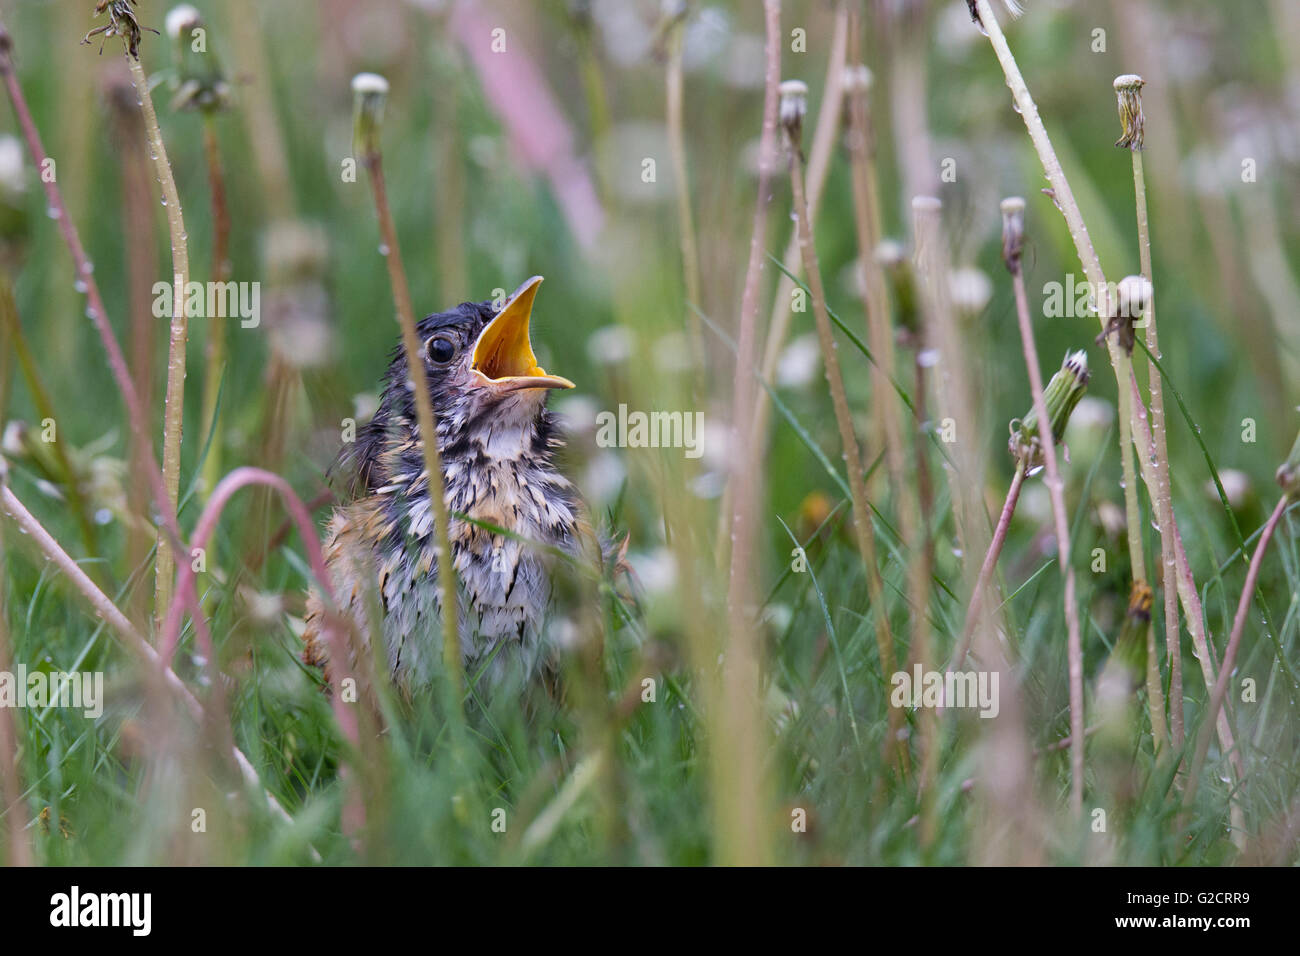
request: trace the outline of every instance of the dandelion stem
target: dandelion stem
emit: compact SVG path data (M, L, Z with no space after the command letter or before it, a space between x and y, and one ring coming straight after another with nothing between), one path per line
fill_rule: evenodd
M810 212L816 215L829 170L842 110L847 34L847 0L837 7L820 108L806 167L806 186ZM779 279L768 325L761 375L762 381L773 382L787 338L793 313L792 300L796 282L784 273ZM766 390L758 390L752 432L756 444L765 448L771 409L771 400ZM792 228L782 259L782 269L798 276L801 265L797 228ZM729 492L721 511L720 536L726 532L730 515Z
M868 72L860 63L861 34L858 8L852 8L849 19L848 55L854 71L854 81L847 93L849 141L854 221L870 348L878 364L871 381L876 440L883 441L886 466L902 536L910 556L908 564L908 602L911 609L909 653L911 662L930 666L930 640L927 609L929 605L929 557L923 531L924 517L917 484L906 479L906 452L901 431L902 407L890 380L896 369L893 331L885 279L877 254L881 239L880 210L874 148L875 133L870 112ZM925 768L920 777L923 785L934 779L938 770L937 716L932 709L921 711L917 745ZM934 800L928 785L921 794L921 843L928 846L935 837Z
M782 37L780 31L781 0L764 0L765 40L764 103L759 152L759 171L748 258L740 309L731 406L734 449L729 477L730 529L730 567L727 595L728 624L717 727L719 743L711 761L714 787L713 806L720 863L763 863L767 855L767 841L756 838L762 831L762 773L758 715L760 649L752 615L754 603L753 560L760 523L758 450L752 436L755 385L753 374L761 276L765 257L771 183L778 157L777 122Z
M232 33L232 45L237 61L236 74L247 81L248 91L241 101L241 109L261 187L261 199L266 211L266 221L273 222L291 219L294 214L294 192L282 125L276 114L276 100L272 71L267 55L268 31L263 27L261 14L267 5L253 0L230 0L225 21Z
M702 307L701 284L694 217L692 206L684 130L684 91L682 53L685 10L668 28L665 79L666 119L668 142L676 194L679 238L687 303ZM703 400L706 362L702 325L694 309L687 307L687 325L699 393L696 400Z
M162 464L163 481L171 508L175 510L179 493L188 321L186 314L186 291L189 280L188 244L180 200L150 94L147 78L139 58L127 53L126 58L140 106L167 217L171 245L173 288L165 401ZM159 627L171 603L175 562L171 541L165 529L160 528L157 543L154 620Z
M88 315L100 338L106 354L108 365L126 406L133 436L141 450L141 457L163 528L169 533L173 542L179 545L182 540L175 507L167 495L162 473L153 455L146 414L120 346L113 331L93 270L76 228L69 215L55 177L42 177L49 214L56 222L73 261L75 274L85 288ZM43 168L48 158L15 72L11 58L12 38L0 23L0 72L34 165Z
M1150 406L1150 421L1157 469L1155 503L1161 531L1162 579L1167 650L1171 685L1170 731L1174 751L1181 750L1184 740L1183 691L1177 585L1177 564L1172 531L1174 524L1170 468L1161 376L1148 359ZM1150 284L1145 315L1147 348L1152 355L1159 354L1149 222L1142 151L1131 150L1141 273ZM1158 749L1162 742L1157 736L1155 743Z
M76 275L84 283L88 314L102 342L110 369L127 410L128 418L161 521L161 525L174 545L184 548L176 511L166 492L163 475L153 454L145 410L110 322L95 276L55 179L42 177L48 206L73 260ZM157 653L103 593L5 486L2 490L4 510L10 513L77 589L95 606L145 663L159 669L162 680L180 696L201 726L202 707L171 669L163 667ZM47 157L11 60L12 38L0 23L0 72L34 164L41 167ZM245 782L262 787L250 762L237 747L232 752ZM191 604L196 635L204 645L210 641L207 624L197 600ZM287 823L291 819L271 793L263 791L276 815Z
M847 3L841 2L837 8L821 102L806 165L805 182L810 214L816 215L830 167L830 161L841 119L845 85L844 81L848 24ZM762 379L774 382L777 366L789 332L795 281L784 275L780 279L769 322L762 366ZM798 276L801 267L797 225L791 232L781 263L787 272ZM754 434L757 440L764 438L770 411L770 401L765 391L759 395Z
M118 126L122 211L122 238L126 263L128 329L126 345L130 369L141 407L150 413L154 406L156 358L156 321L153 315L154 283L157 277L158 243L154 228L155 203L146 136L132 84L127 77L115 83L110 99ZM126 547L126 565L134 569L153 565L156 530L152 522L139 519L149 514L151 494L149 471L154 456L150 436L137 434L133 424L127 449L130 479L127 490L127 507L134 520L130 522ZM153 597L151 589L133 588L128 595L128 614L135 623L151 620Z
M1207 688L1214 687L1217 656L1204 628L1204 618L1199 595L1187 558L1179 527L1175 519L1172 530L1175 553L1178 591L1192 639L1194 651ZM1149 488L1155 487L1155 478L1150 472L1153 441L1135 377L1130 375L1128 388L1139 409L1135 422L1134 436L1138 460L1143 469L1145 482ZM1244 765L1235 747L1234 736L1225 709L1218 714L1216 727L1222 749L1228 754L1238 781L1244 780ZM1233 813L1240 813L1239 807L1234 803Z
M1084 220L1031 95L988 0L977 0L980 21L985 28L1052 188L1055 200L1066 221L1087 279L1096 293L1098 314L1103 327L1112 314L1108 287ZM1130 555L1135 580L1146 580L1141 539L1141 519L1137 506L1136 482L1131 457L1133 408L1131 399L1123 385L1129 376L1130 361L1122 349L1109 336L1106 341L1119 386L1119 425Z
M968 363L969 350L953 312L949 285L951 254L942 219L942 202L934 196L917 196L912 198L915 276L925 348L915 354L919 366L933 366L932 373L925 374L918 368L918 382L927 377L933 389L933 405L940 420L943 441L953 445L944 471L950 499L957 550L964 556L962 574L969 593L973 593L977 575L972 557L987 550L988 518L982 492L984 464L979 442L962 440L959 436L981 434L980 411L971 377L979 372ZM918 486L926 515L933 489L929 486L928 469L921 469ZM915 444L918 462L923 458L925 438L918 433ZM917 410L923 414L925 405L918 401Z
M164 664L159 654L48 532L7 485L0 483L0 503L4 512L28 535L35 545L60 571L66 579L117 636L121 644L148 665L147 669L160 677L164 685L184 706L197 726L204 726L204 707L172 669ZM292 820L277 799L263 787L251 763L238 747L233 747L231 754L246 784L262 792L275 815L285 824L292 824Z
M14 298L12 283L7 273L0 276L0 338L4 338L17 360L37 414L42 420L55 418L54 405L41 378L23 329ZM65 441L50 442L60 470L70 507L74 513L87 555L98 554L97 537L90 519L78 476L67 453Z
M825 295L809 217L800 150L797 143L790 149L789 168L800 250L808 283L825 372L841 442L851 495L855 532L874 616L881 671L887 677L895 673L897 668L894 643L884 599L884 589L877 558L876 545L868 502L861 455L843 382L834 336L826 306ZM888 710L887 748L896 748L900 769L906 772L908 763L906 748L898 733L901 717L901 709L891 706ZM917 615L924 614L924 609L917 609Z
M1099 319L1104 325L1110 312L1109 293L1099 261L1071 189L1053 149L1036 106L988 1L977 0L980 16L1053 190L1056 202L1065 218L1088 280L1097 294ZM1132 440L1137 448L1137 457L1147 489L1156 489L1157 481L1150 468L1151 436L1146 427L1146 412L1130 367L1125 375L1120 360L1126 357L1113 339L1107 338L1107 344L1118 382L1119 416L1122 452ZM1214 683L1210 644L1204 630L1200 603L1175 516L1172 526L1176 551L1179 596L1185 611L1195 650L1208 686ZM1219 715L1219 735L1226 752L1234 753L1231 730L1224 716ZM1242 768L1239 763L1235 765L1240 781ZM1180 703L1171 700L1171 710Z
M336 602L332 592L332 584L310 512L282 477L261 469L243 467L234 470L224 477L214 489L196 525L190 544L195 549L207 548L223 509L237 490L250 485L262 485L279 492L304 544L309 563L327 606L325 636L335 660L346 661ZM179 640L183 606L198 607L195 585L197 573L191 563L183 562L178 576L177 599L170 608L162 629L160 660L163 668L169 668ZM356 710L345 703L337 685L330 700L336 720L347 743L359 752L361 736ZM345 822L349 832L356 832L364 823L364 805L352 794L345 808ZM210 649L204 649L212 661ZM336 682L340 677L336 669Z
M204 464L202 485L205 496L210 494L221 474L222 444L217 416L217 405L226 358L226 317L208 316L204 385L201 422L213 431ZM213 223L213 251L211 267L213 281L224 284L232 276L229 255L230 218L226 196L225 175L213 115L205 114L203 118L204 149L207 163Z
M901 412L898 397L889 380L895 369L894 339L883 273L876 256L879 240L879 215L876 177L870 143L871 136L865 91L855 90L849 98L851 122L849 134L852 140L852 188L854 207L854 219L862 281L865 294L868 340L879 367L872 380L873 408L876 418L876 431L885 446L887 471L896 493L901 497L908 485L904 483L904 449L899 424ZM911 520L901 517L907 510L900 501L898 507L901 522L905 525Z
M982 609L985 593L988 588L1007 535L1009 525L1014 513L1026 475L1023 462L1018 462L1017 466L989 546L976 580L967 614L966 621L960 641L948 670L960 670L964 663Z
M382 156L377 150L362 158L369 173L392 290L397 310L409 375L414 388L415 406L428 481L429 496L435 519L435 531L438 547L438 573L441 596L444 666L453 696L449 711L460 715L463 689L462 663L460 654L456 584L449 537L449 521L435 419L429 395L423 357L416 327L410 292L388 199L382 164Z
M5 863L10 866L30 866L32 862L31 847L27 837L27 809L23 802L18 773L18 747L17 725L12 707L0 707L0 816L6 820L8 857ZM12 673L14 664L9 637L5 599L6 588L0 587L0 673ZM5 563L3 528L0 527L0 563ZM4 465L0 462L0 481L4 481L3 474Z
M1223 706L1251 603L1254 596L1264 557L1272 537L1291 500L1289 495L1283 494L1263 528L1250 564L1217 680L1214 684L1209 703L1198 737L1184 796L1184 806L1190 807L1194 798L1200 774L1206 758L1213 728Z
M1067 629L1071 738L1071 806L1076 814L1082 811L1085 733L1083 691L1083 666L1081 636L1076 598L1074 570L1070 562L1069 526L1064 496L1064 487L1059 470L1054 439L1043 394L1043 382L1038 360L1023 272L1018 263L1012 274L1016 309L1034 405L1042 437L1046 478L1054 517L1059 563L1065 584L1064 607Z

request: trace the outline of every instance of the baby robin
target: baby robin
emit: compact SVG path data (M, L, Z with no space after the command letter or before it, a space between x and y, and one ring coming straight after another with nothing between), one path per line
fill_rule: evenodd
M539 368L529 337L530 314L541 276L534 276L518 288L498 311L491 302L465 303L417 323L442 463L451 544L457 580L460 646L467 676L493 685L510 669L528 679L546 675L554 665L554 650L542 629L550 598L554 548L578 558L594 541L572 484L558 471L553 459L562 444L555 416L545 408L549 390L574 388L573 383ZM434 518L405 354L399 345L389 367L379 408L339 458L355 465L354 492L361 496L333 513L324 547L337 601L354 617L361 635L368 635L372 607L382 611L383 641L392 678L407 687L430 683L441 658L440 598ZM315 590L308 595L303 661L328 670L329 652L322 635L323 605ZM502 534L474 522L481 522L514 535Z

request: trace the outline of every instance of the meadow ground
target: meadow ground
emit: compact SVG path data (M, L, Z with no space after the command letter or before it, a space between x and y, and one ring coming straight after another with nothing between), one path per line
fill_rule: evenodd
M197 22L156 3L0 1L0 69L10 93L0 115L0 485L0 859L8 863L1197 864L1300 862L1300 556L1288 456L1300 422L1300 6L1292 0L1030 0L1020 19L990 0L792 0L760 2L203 0ZM280 495L243 467L282 477L320 528L349 489L327 471L371 412L400 331L388 265L401 254L416 316L503 295L540 273L532 337L540 365L578 384L551 401L567 423L564 463L602 531L626 536L638 594L575 563L559 569L549 631L564 650L562 701L530 687L394 689L378 667L358 700L321 693L321 676L298 660L312 554ZM388 79L377 136L398 245L380 231L369 166L354 148L354 76L365 71ZM28 674L100 675L103 693L75 708L31 697ZM1042 400L1061 432L1048 441L1026 363L1026 325L1043 387L1078 350L1084 354ZM946 666L973 676L974 703L923 691ZM171 675L147 655L169 649L163 607L185 609ZM219 480L233 471L228 507L196 537ZM197 572L197 619L169 567Z

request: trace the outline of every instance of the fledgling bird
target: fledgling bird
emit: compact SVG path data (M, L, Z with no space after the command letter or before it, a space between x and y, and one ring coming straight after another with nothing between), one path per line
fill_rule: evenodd
M562 444L554 415L545 409L549 390L574 388L573 382L539 368L528 337L531 308L542 277L535 276L520 286L498 311L491 302L467 303L422 319L417 327L437 430L449 514L449 537L457 579L460 648L468 677L480 671L490 686L512 671L527 680L550 675L555 651L543 634L556 550L575 557L600 553L573 486L558 470L552 458ZM382 613L383 641L391 677L407 688L430 683L443 655L435 523L406 357L399 345L388 370L379 408L340 457L354 465L357 500L337 509L329 523L324 552L337 599L365 636L375 602ZM329 670L331 652L321 634L324 608L318 592L309 593L303 661ZM474 520L513 533L518 539L485 528Z

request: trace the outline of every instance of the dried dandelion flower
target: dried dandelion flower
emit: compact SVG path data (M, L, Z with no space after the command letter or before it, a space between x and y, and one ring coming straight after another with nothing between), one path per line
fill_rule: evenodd
M1153 292L1153 285L1142 275L1132 275L1121 280L1117 287L1113 302L1114 309L1104 330L1097 338L1098 344L1102 344L1110 334L1116 333L1118 345L1123 349L1126 355L1131 355L1136 344L1134 321L1145 312L1150 302Z
M1000 207L1003 221L1003 259L1009 272L1014 276L1021 272L1021 260L1023 251L1026 202L1023 197L1010 197L1003 200Z
M786 142L790 148L801 153L802 143L802 124L807 111L807 101L808 87L804 82L797 80L786 80L780 84L779 120L785 133Z
M132 7L138 5L138 0L98 0L93 11L96 17L107 13L109 22L88 32L81 42L88 45L94 37L100 35L105 37L122 36L129 57L139 60L139 48L142 37L141 27ZM146 27L151 32L158 34L157 30Z
M389 84L384 77L374 73L358 73L353 79L351 84L354 94L354 152L358 158L368 160L381 154L380 139Z
M1134 74L1126 74L1116 78L1113 85L1118 97L1118 108L1122 126L1122 137L1114 144L1118 147L1139 151L1144 148L1144 116L1142 106L1141 90L1145 83L1141 76Z

